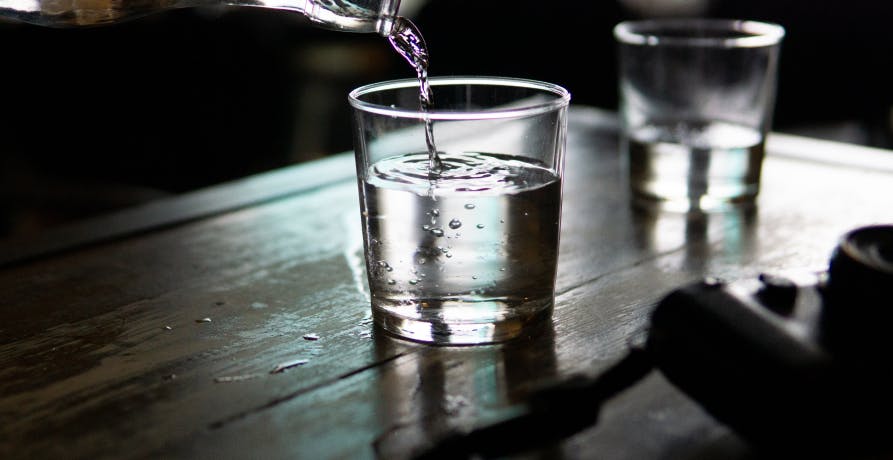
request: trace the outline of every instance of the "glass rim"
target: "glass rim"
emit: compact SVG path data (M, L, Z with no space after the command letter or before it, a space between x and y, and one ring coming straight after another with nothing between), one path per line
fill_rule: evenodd
M530 79L510 77L486 76L442 76L438 77L430 77L428 81L437 99L436 87L470 85L487 87L528 88L555 96L552 100L507 108L488 108L472 110L432 110L424 112L417 108L401 108L373 103L359 99L364 95L384 91L419 87L419 79L411 78L382 81L361 86L351 91L348 96L349 103L355 108L367 112L401 118L440 120L477 120L525 117L554 111L568 106L571 98L569 90L556 84Z
M773 46L781 42L786 33L784 27L775 23L751 20L704 18L663 18L659 19L631 20L619 22L613 29L614 36L621 44L655 46L664 45L729 48L751 48ZM720 35L729 32L741 33L740 37L731 37ZM667 35L667 32L692 32L688 35ZM714 35L703 35L708 32Z

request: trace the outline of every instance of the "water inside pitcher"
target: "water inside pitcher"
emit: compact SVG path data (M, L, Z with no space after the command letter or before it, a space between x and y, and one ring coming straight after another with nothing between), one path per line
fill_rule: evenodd
M251 7L284 10L304 15L318 27L346 32L390 34L397 16L400 0L0 0L0 18L50 27L94 26L115 23L173 9L196 7Z

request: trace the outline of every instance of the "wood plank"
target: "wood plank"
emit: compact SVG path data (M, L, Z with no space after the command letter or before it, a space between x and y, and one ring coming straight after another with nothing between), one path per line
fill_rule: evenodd
M0 240L0 268L43 256L47 256L88 245L100 243L216 215L294 195L336 182L355 180L355 164L351 152L324 158L305 164L299 164L209 187L193 192L161 199L141 205L34 234Z

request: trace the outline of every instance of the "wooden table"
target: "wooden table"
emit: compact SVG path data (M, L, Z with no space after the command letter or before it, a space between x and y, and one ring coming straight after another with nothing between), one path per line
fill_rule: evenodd
M653 305L673 288L708 275L734 280L754 277L762 271L822 271L841 234L857 226L893 221L893 152L776 134L770 138L759 205L753 213L697 216L632 212L618 159L615 117L593 108L573 107L569 123L568 162L556 305L553 320L542 333L505 344L471 347L433 347L392 338L373 329L365 288L353 157L349 153L269 172L21 240L0 242L0 458L408 458L452 430L467 429L487 417L522 403L532 388L581 372L596 375L626 354L629 339L646 324ZM604 404L599 423L563 441L518 456L525 458L665 459L744 455L744 443L656 372Z

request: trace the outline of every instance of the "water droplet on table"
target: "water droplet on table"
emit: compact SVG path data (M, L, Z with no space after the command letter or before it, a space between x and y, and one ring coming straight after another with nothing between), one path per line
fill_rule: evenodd
M259 377L259 374L244 374L246 375L223 376L214 378L214 383L228 383L241 381L253 379Z
M309 361L305 359L296 359L296 360L285 362L278 365L274 369L269 372L272 374L281 373L288 369L306 364Z

